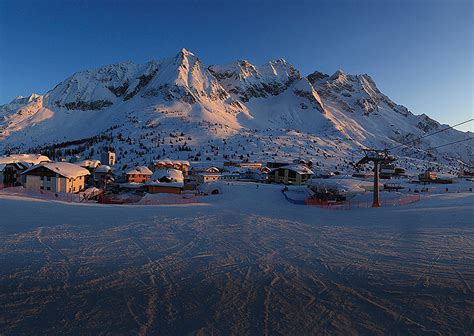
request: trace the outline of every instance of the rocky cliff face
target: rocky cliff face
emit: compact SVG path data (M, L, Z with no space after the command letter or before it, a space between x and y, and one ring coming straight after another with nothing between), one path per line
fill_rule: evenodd
M229 94L221 87L217 81L202 64L196 56L183 48L176 56L159 61L153 61L140 65L129 63L122 63L108 66L94 70L79 72L62 82L46 95L46 104L53 107L64 108L71 110L99 110L128 101L135 98L159 98L166 101L179 100L192 104L202 100L223 101L229 98Z
M301 78L299 71L283 59L279 59L260 66L253 65L246 60L238 61L225 66L212 66L208 69L219 81L225 89L237 99L246 102L253 98L264 98L270 95L274 96L278 95L288 88L291 83Z

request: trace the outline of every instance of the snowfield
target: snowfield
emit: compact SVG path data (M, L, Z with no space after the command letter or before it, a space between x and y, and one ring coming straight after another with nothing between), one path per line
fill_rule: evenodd
M376 334L425 334L429 335L468 334L474 330L474 227L474 193L441 193L423 197L420 202L404 206L344 211L334 211L288 203L282 195L281 186L235 183L222 186L223 194L206 197L196 205L164 205L160 206L73 204L0 195L0 287L1 333L12 334L85 334L132 334L149 335L218 334Z

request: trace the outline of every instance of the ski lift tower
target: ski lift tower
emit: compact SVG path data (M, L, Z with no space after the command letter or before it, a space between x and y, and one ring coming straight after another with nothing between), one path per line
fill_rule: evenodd
M388 164L396 160L396 158L388 153L388 150L384 150L364 149L365 157L357 162L356 167L370 162L374 162L374 181L373 202L372 207L380 207L379 188L379 176L380 166L383 164Z

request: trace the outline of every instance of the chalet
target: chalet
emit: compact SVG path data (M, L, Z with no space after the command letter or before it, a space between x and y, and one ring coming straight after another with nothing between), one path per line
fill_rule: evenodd
M379 176L381 179L391 179L392 176L394 176L395 170L395 166L390 164L383 164L385 165L381 165L380 169Z
M241 176L241 174L237 173L227 172L220 174L220 180L225 181L235 181L240 180Z
M89 175L89 171L77 165L66 162L53 162L44 164L34 165L22 173L25 177L25 187L29 189L50 191L53 192L76 193L84 189L85 181L85 177Z
M268 180L271 182L289 184L297 184L297 185L306 183L308 179L312 178L313 171L304 165L294 164L290 164L292 165L288 165L274 169L268 174Z
M25 162L11 162L13 163L0 164L0 185L7 186L18 186L22 184L22 177L21 173L28 169L33 164Z
M462 169L458 175L458 176L463 177L474 177L474 169Z
M264 165L260 162L242 162L237 165L237 167L251 169L261 169L263 166Z
M436 173L435 172L427 171L423 173L418 175L419 181L423 183L432 182L433 182L438 178Z
M266 182L268 173L270 171L267 167L261 166L257 168L253 168L236 166L227 166L224 171L221 175L220 180L237 180L245 182ZM209 182L213 182L212 178Z
M451 184L455 182L456 182L456 180L455 176L448 174L440 174L442 175L438 175L437 178L433 181L434 183L443 184Z
M159 169L154 172L150 179L146 183L147 191L150 193L167 193L180 194L183 189L184 185L184 180L183 171L176 169Z
M1 156L0 157L0 164L3 164L17 162L24 162L34 164L34 165L44 163L51 162L51 160L46 156L39 154L11 154L13 155Z
M266 182L266 181L268 177L268 173L264 172L259 169L245 169L247 170L241 172L239 178L241 181L260 182Z
M220 171L220 169L216 167L212 166L208 167L192 167L190 171L190 175L197 175L200 173L219 173Z
M126 172L126 177L127 183L144 183L149 180L153 173L148 167L144 166L138 166Z
M292 163L286 162L267 162L266 167L271 168L269 169L274 169L289 165Z
M220 169L216 167L210 167L206 169L205 168L205 172L210 173L219 173L220 171Z
M230 161L226 161L225 163L224 161L224 167L235 167L247 169L260 169L265 166L260 162L249 162L245 161L239 162Z
M406 177L406 172L404 168L399 167L395 167L394 170L394 176L401 177Z
M130 183L123 183L115 184L117 185L111 184L114 186L112 190L116 193L123 192L129 193L142 194L146 191L146 187L144 183L136 183L132 182Z
M97 169L101 164L101 161L97 160L81 160L83 161L78 161L73 164L75 164L86 169L92 174L96 168Z
M201 173L197 175L197 182L201 184L204 183L215 182L221 179L222 174L218 173Z
M22 184L22 177L21 173L23 172L33 165L43 163L50 162L49 158L43 155L37 154L13 154L15 155L0 156L0 185L9 185L13 186Z
M190 166L189 161L183 160L175 160L166 159L162 160L155 160L153 163L155 170L170 169L174 169L182 171L184 176L188 175L189 168Z
M114 166L116 162L116 156L115 152L109 149L105 149L101 154L101 158L100 160L103 164L111 166Z
M308 160L300 159L302 158L298 158L293 160L293 164L299 164L304 165L308 167L312 167L313 164L312 161Z
M106 181L113 179L112 169L110 166L106 165L101 165L95 169L93 173L94 175L94 179L96 182L103 183Z
M224 170L224 163L222 162L206 161L201 161L197 162L192 162L189 171L189 175L194 176L196 176L201 173L218 173Z

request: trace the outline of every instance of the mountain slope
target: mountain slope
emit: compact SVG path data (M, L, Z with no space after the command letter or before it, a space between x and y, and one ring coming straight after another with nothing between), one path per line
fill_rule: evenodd
M340 70L331 76L318 72L303 77L295 67L281 59L257 67L246 61L237 61L225 66L206 66L192 53L184 49L174 56L141 64L121 63L75 73L42 96L20 97L0 107L0 151L25 151L33 148L40 149L46 146L62 150L61 154L79 153L84 156L91 156L104 145L117 147L121 166L137 163L145 163L154 158L166 156L196 159L278 159L285 160L300 156L309 156L330 166L348 166L347 159L360 147L389 148L446 127L424 115L415 115L380 92L375 83L368 75L349 75ZM472 135L455 130L450 130L397 149L397 154L406 157L414 165L456 164L459 159L472 164L473 159L470 141L434 150L429 149L450 142L466 139Z

